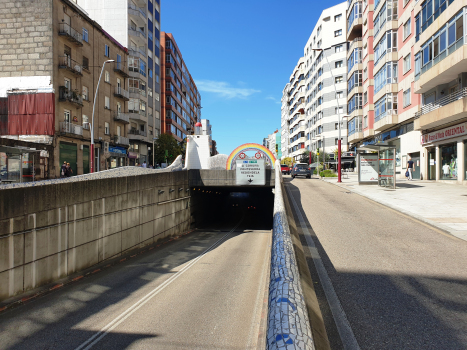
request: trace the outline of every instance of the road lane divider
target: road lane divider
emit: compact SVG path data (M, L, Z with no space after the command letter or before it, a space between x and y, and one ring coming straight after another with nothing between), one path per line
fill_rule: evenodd
M89 338L84 342L78 346L75 350L89 350L106 336L110 332L117 327L154 297L162 291L187 271L192 267L208 253L219 245L240 226L243 220L243 216L242 219L228 232L197 257L194 259L178 272L148 293L102 328L102 329Z

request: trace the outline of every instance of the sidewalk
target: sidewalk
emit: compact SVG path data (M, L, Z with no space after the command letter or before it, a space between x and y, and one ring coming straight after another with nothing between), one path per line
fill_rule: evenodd
M338 184L337 178L324 178L324 181L337 185L351 192L359 194L377 202L427 223L449 233L454 236L467 241L467 187L458 185L416 180L410 181L404 180L400 180L396 184L396 189L392 190L381 188L376 185L358 185L358 175L354 174L350 174L348 178L342 179L342 183Z

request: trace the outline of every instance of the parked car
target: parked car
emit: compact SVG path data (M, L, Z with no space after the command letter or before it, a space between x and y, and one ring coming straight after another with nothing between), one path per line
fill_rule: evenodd
M290 169L287 165L283 164L281 164L281 170L282 174L286 174L289 175L290 173Z
M310 169L308 164L304 163L298 163L294 165L294 166L291 173L292 178L294 178L297 176L304 176L307 178L311 178L312 173Z

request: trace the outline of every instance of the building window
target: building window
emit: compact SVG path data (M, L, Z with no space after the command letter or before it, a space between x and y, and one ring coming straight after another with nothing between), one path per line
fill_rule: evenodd
M90 128L89 122L89 118L88 116L83 114L82 117L82 124L84 129L89 130Z
M340 30L334 31L334 36L337 37L342 35L342 29L338 29Z
M338 52L342 52L343 50L343 45L339 45L335 46L335 50L336 54Z
M110 83L110 75L108 71L105 71L105 82Z
M343 98L343 91L338 91L336 95L336 98Z
M363 73L363 81L366 81L368 78L368 72L367 68L364 68Z
M83 40L86 42L89 42L88 33L87 29L83 28L82 31Z
M365 105L368 101L368 93L366 92L364 92L363 97L363 105Z
M110 127L108 122L105 122L104 131L105 135L109 135L110 133Z
M335 130L338 130L339 126L339 123L335 123Z
M122 136L121 133L121 126L117 126L116 130L117 136Z
M403 106L404 108L410 105L411 103L411 97L410 93L411 89L409 87L409 89L403 92Z
M404 74L406 74L411 68L411 54L408 54L403 60L403 64Z
M71 89L71 80L67 78L64 78L64 85L66 89L70 91Z
M110 109L110 98L106 96L105 97L105 104L104 108L106 109Z
M335 145L338 145L338 138L335 138Z
M339 77L335 77L335 83L339 83L343 82L343 76L337 76Z
M89 91L88 87L84 86L82 88L82 96L84 100L89 101Z
M409 18L407 22L404 24L403 29L403 33L404 41L411 33L411 19Z
M83 69L89 70L89 60L88 58L83 56Z
M64 110L64 118L65 122L70 122L71 120L71 114L69 110Z
M342 114L343 112L343 108L341 105L339 108L335 107L335 114Z
M106 57L110 57L109 46L107 45L105 45L105 55Z
M343 66L343 62L342 60L340 61L336 61L335 64L335 68L339 68Z
M368 127L368 116L364 116L363 121L363 127L366 128Z
M342 14L337 14L339 15L334 16L334 22L340 21L342 18Z

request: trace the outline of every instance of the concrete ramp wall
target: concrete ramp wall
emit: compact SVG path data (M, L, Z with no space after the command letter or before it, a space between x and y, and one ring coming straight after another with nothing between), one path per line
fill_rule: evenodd
M116 257L169 236L188 231L191 224L188 171L182 171L71 182L0 190L0 300L74 273L108 259Z

